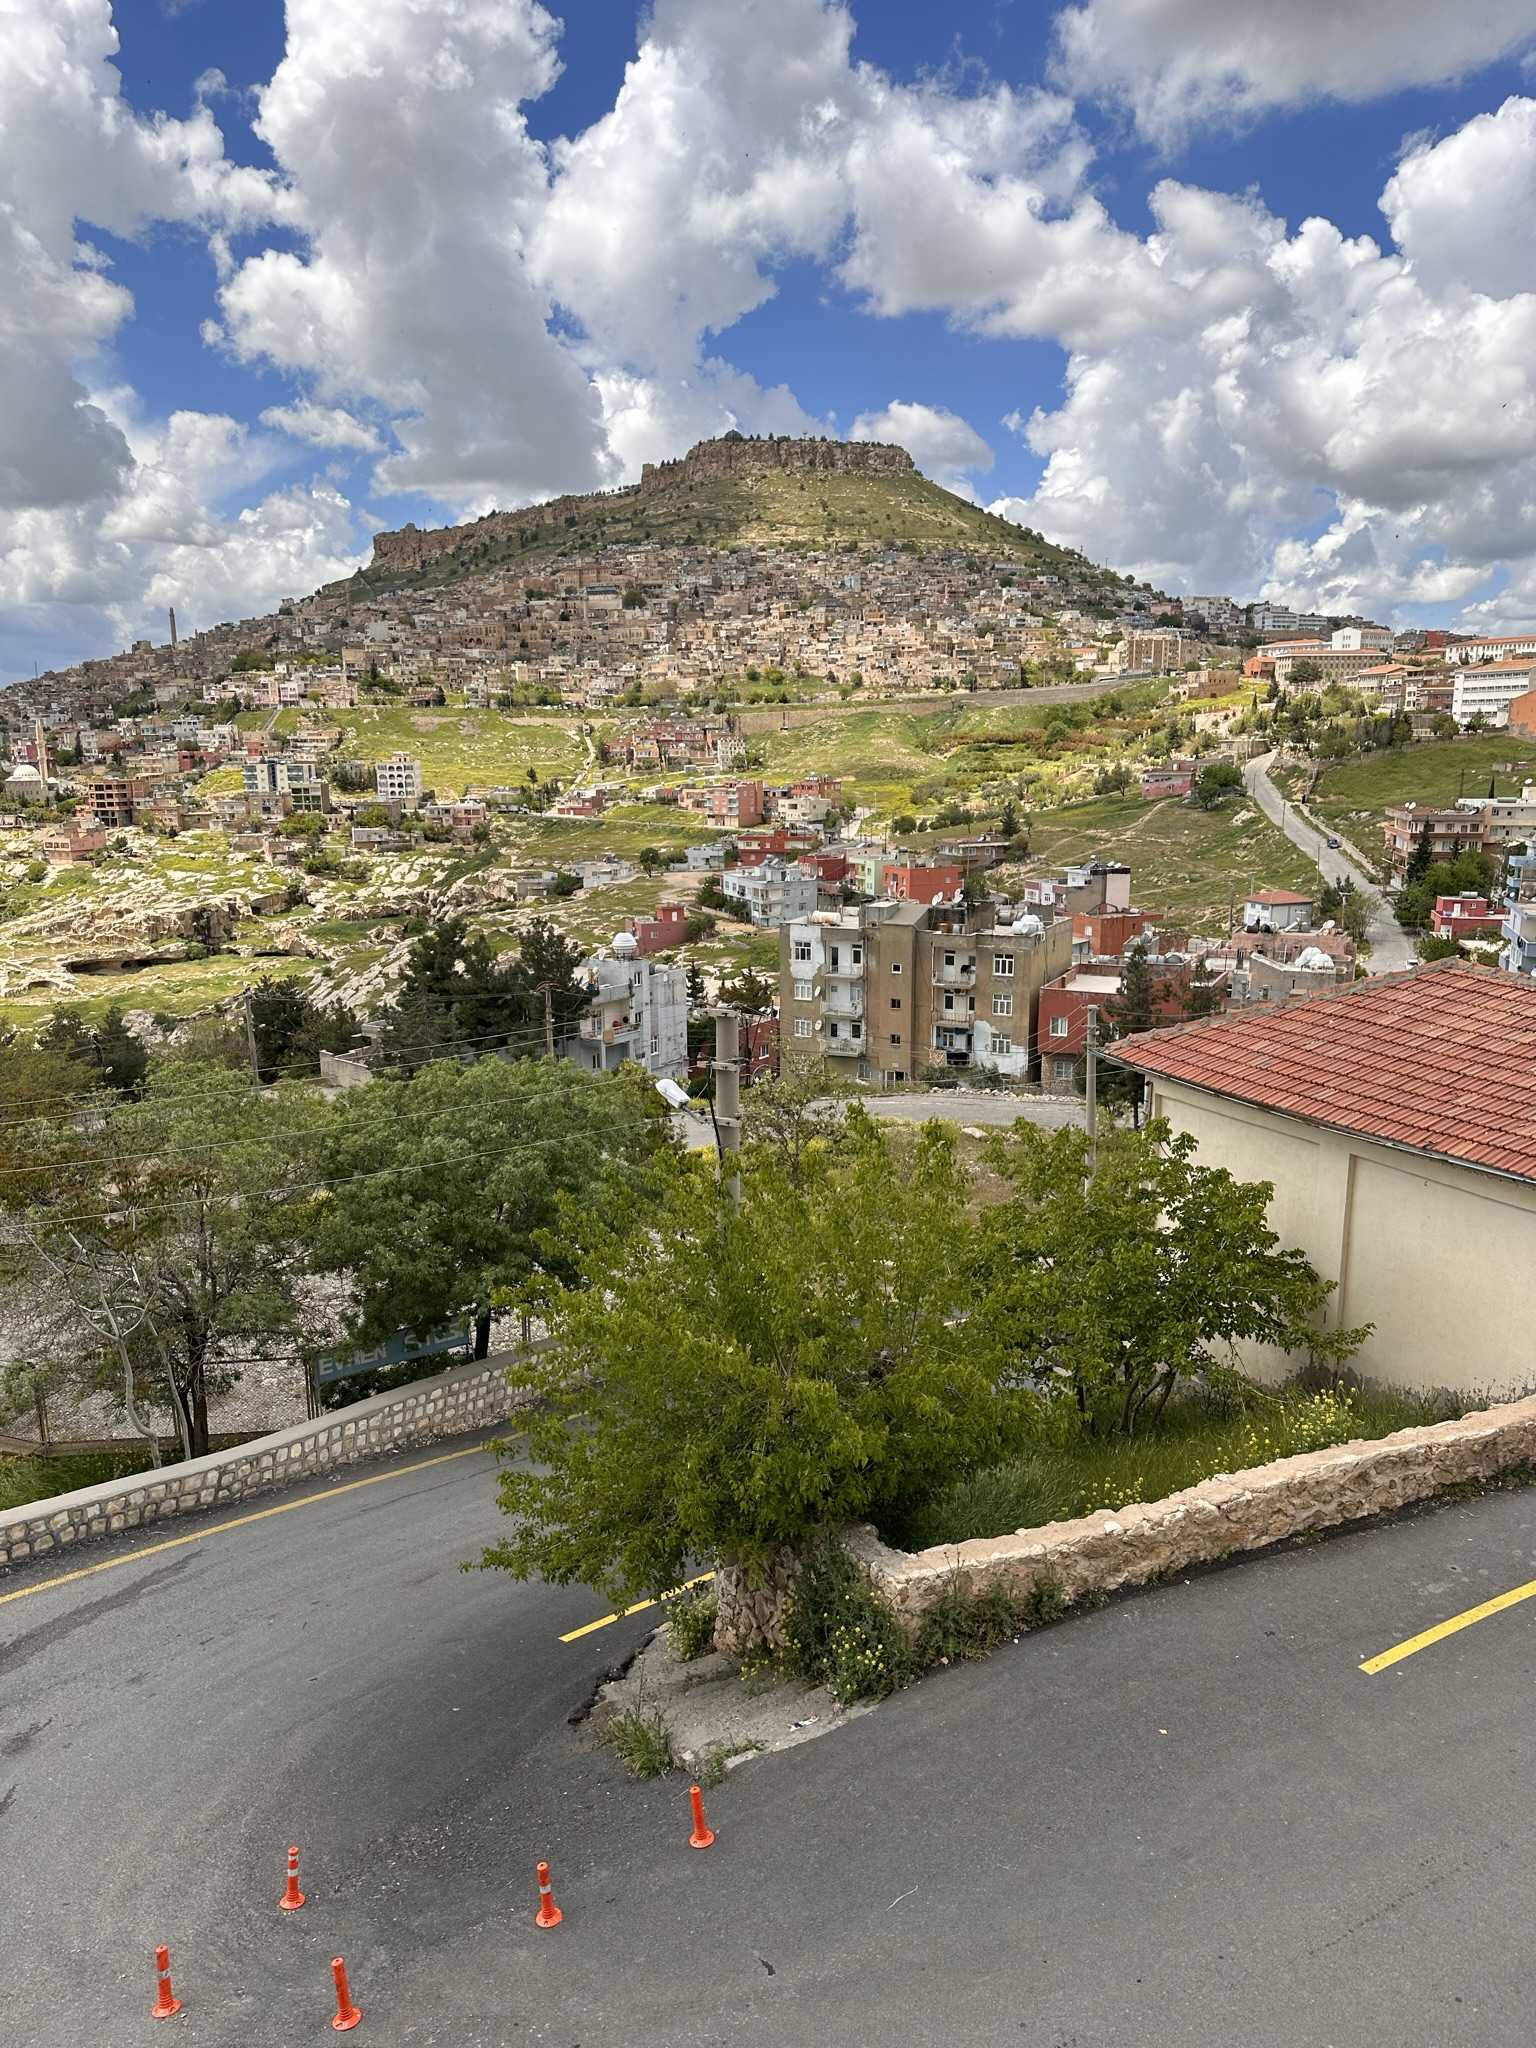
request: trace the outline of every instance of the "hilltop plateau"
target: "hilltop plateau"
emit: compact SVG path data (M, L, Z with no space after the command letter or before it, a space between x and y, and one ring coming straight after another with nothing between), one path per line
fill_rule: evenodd
M752 439L734 433L698 444L679 460L645 465L638 484L607 493L559 497L515 511L496 511L465 525L423 530L411 525L375 536L373 563L354 580L379 589L406 581L448 581L507 563L653 542L673 546L826 547L830 545L980 549L1034 571L1117 584L1120 578L920 476L906 450L890 444L789 438Z

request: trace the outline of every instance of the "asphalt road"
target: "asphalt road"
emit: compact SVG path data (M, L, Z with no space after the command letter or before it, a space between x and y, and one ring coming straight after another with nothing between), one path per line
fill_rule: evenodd
M1273 782L1267 770L1275 757L1271 753L1251 761L1243 770L1245 787L1269 819L1280 826L1293 844L1318 865L1320 876L1335 882L1349 876L1371 907L1367 934L1372 951L1364 964L1371 975L1403 971L1418 964L1414 943L1404 931L1374 881L1340 849L1328 850L1326 838L1306 821Z
M748 1763L709 1797L716 1847L691 1852L682 1784L631 1785L563 1719L596 1667L649 1625L644 1615L566 1647L556 1638L595 1611L583 1595L456 1570L496 1526L485 1455L396 1467L377 1486L317 1489L303 1507L232 1526L213 1519L177 1548L95 1546L74 1560L114 1568L53 1589L44 1567L6 1577L0 1616L0 1853L7 1937L0 1949L0 2038L11 2048L113 2048L152 2039L150 1950L168 1940L185 2013L171 2038L226 2048L328 2039L330 1955L348 1957L365 2041L472 2048L694 2048L746 2039L773 2048L1026 2044L1028 2048L1527 2048L1531 2030L1530 1899L1536 1886L1536 1601L1514 1608L1369 1679L1361 1659L1536 1573L1536 1492L1501 1494L1151 1590L930 1680L818 1742ZM532 1863L549 1855L566 1922L547 1934L533 1927ZM308 1908L276 1912L287 1842L301 1843Z

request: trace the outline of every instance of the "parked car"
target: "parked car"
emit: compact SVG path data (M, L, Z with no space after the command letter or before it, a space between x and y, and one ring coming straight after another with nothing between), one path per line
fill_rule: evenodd
M1337 836L1330 836L1327 840L1327 849L1332 850L1338 849L1341 843Z

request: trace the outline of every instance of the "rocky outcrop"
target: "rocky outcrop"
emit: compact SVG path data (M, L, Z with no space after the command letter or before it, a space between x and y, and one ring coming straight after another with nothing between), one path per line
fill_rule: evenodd
M822 438L781 437L750 438L735 432L697 444L683 458L642 467L641 494L676 483L722 479L752 479L778 473L812 476L838 475L887 478L915 473L911 456L897 445L868 442L844 442Z
M643 466L640 484L605 493L562 496L513 511L495 511L464 525L419 530L414 524L375 536L372 568L390 574L412 574L446 555L462 555L470 561L479 552L507 544L528 545L542 533L577 525L593 515L686 484L713 480L746 481L774 474L893 478L915 473L911 456L897 445L790 437L752 438L734 432L695 445L683 458Z

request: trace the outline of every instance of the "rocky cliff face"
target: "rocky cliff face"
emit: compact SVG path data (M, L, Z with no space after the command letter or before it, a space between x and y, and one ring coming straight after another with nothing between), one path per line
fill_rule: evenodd
M681 459L644 466L640 484L608 493L563 496L515 511L493 512L465 525L423 530L411 525L375 536L373 566L392 574L413 572L444 555L461 552L468 558L480 549L572 525L606 507L640 500L682 484L721 480L742 482L777 474L894 478L915 473L911 455L894 444L840 442L826 439L781 437L749 438L734 432L696 445Z
M724 478L743 480L774 474L892 477L914 473L911 455L897 445L786 437L749 438L734 432L700 443L679 460L643 466L640 488L642 493L675 483Z

